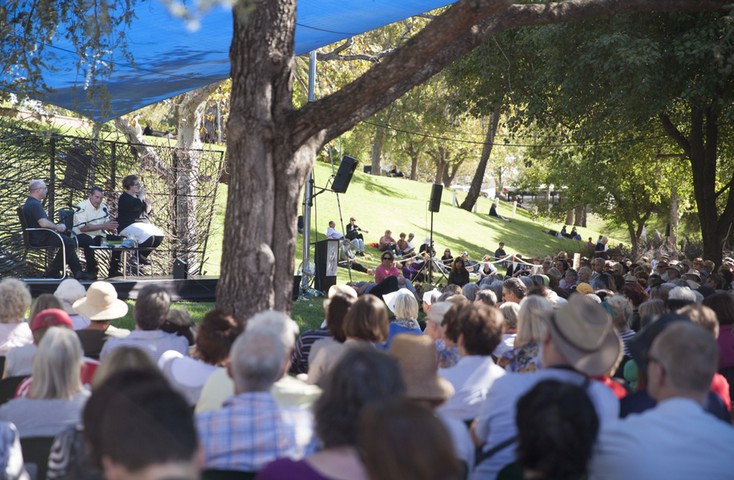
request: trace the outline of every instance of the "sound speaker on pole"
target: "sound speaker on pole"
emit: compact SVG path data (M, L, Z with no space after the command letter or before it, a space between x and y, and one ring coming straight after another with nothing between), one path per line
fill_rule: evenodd
M342 160L336 175L332 184L331 191L338 193L345 193L347 189L357 165L358 161L355 158L345 155Z
M442 195L443 185L441 184L433 184L432 187L431 196L429 204L429 211L434 212L439 212Z

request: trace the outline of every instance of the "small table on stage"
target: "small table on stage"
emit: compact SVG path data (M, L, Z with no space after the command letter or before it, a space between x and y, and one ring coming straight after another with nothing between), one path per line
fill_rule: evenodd
M106 245L98 246L94 245L90 246L91 249L98 250L108 251L112 253L117 252L122 252L122 265L123 279L127 279L127 271L128 255L132 252L136 252L140 249L137 247L124 247L120 245L111 245L110 244ZM140 273L140 267L138 263L137 267L138 271L137 270L138 277Z

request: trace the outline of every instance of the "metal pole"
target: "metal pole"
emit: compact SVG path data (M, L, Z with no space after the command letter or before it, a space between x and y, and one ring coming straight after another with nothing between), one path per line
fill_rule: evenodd
M305 186L302 213L303 211L303 251L301 289L303 290L308 288L310 275L314 273L309 270L310 258L310 241L311 211L314 179L312 170L310 174ZM317 52L312 50L309 55L310 60L309 65L308 99L309 103L315 100L316 53Z

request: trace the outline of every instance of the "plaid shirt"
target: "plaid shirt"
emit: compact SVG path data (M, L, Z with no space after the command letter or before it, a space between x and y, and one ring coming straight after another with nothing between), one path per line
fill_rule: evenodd
M232 397L218 410L202 412L196 418L199 437L205 455L205 468L214 469L249 471L256 471L276 458L294 456L296 449L295 428L285 417L269 392L249 392Z

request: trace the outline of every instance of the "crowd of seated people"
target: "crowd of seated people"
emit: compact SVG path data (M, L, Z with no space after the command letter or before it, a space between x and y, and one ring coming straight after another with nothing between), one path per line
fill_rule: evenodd
M170 296L154 284L141 290L134 308L135 331L128 332L113 325L127 312L105 282L95 282L83 296L70 302L67 290L32 300L27 285L16 279L0 281L0 316L7 377L27 376L28 384L0 407L0 423L7 472L23 470L21 457L28 439L45 436L53 444L42 470L28 462L28 473L47 470L49 478L74 479L197 478L221 471L247 472L259 478L367 479L402 478L412 479L557 478L730 478L734 467L734 429L731 425L731 383L734 366L734 297L732 287L734 260L718 267L700 259L641 258L637 261L583 260L578 269L564 251L513 277L496 272L429 292L418 300L409 288L397 289L380 297L341 285L334 288L325 306L325 324L296 336L295 322L283 313L267 311L243 319L215 309L192 321L199 326L194 333L180 312L172 311ZM98 363L83 348L93 340L102 344ZM91 336L84 332L98 321L112 332ZM73 321L66 308L82 318Z

